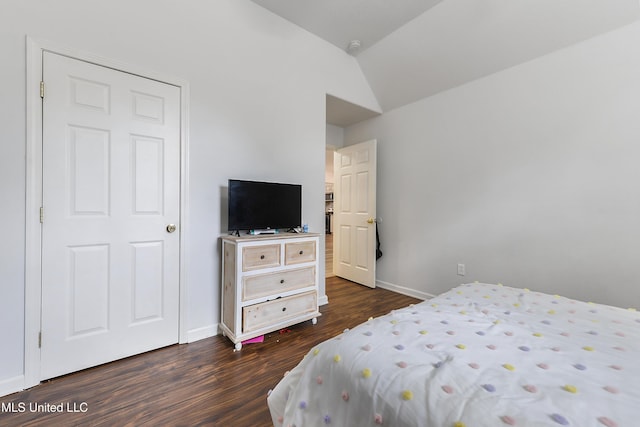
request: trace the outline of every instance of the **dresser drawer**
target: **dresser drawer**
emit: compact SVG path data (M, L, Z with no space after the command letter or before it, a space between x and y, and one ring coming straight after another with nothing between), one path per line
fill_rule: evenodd
M308 313L313 313L317 311L317 296L315 291L305 293L249 306L243 308L243 332L245 333L285 321L292 318Z
M243 277L242 296L243 301L270 295L277 295L280 293L315 285L315 267L303 268L264 274Z
M276 267L280 265L280 251L281 245L277 244L269 245L247 246L243 248L242 259L242 271L248 271L270 267Z
M303 242L285 243L285 264L288 265L308 262L312 262L316 260L316 246L315 241L307 241Z

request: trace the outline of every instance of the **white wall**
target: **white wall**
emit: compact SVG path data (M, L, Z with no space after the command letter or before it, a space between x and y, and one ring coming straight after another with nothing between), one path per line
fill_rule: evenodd
M343 127L327 124L326 125L326 142L327 146L333 149L342 148L344 145L344 129Z
M496 282L610 304L640 307L640 85L640 22L395 110L346 129L345 145L377 137L379 150L378 215L385 219L380 226L383 256L378 263L378 280L429 294L438 294L461 282L478 281ZM467 276L457 276L456 263L466 263Z
M166 0L108 1L63 0L57 1L25 0L3 2L0 18L0 50L2 57L0 95L0 192L2 199L0 223L5 224L0 251L0 395L14 387L23 373L23 351L25 240L25 45L28 36L133 65L137 68L176 76L190 83L189 225L191 232L188 237L188 329L192 331L213 330L219 321L219 236L227 231L222 196L228 178L265 179L303 184L303 211L312 231L322 232L324 224L325 95L331 93L375 110L379 107L354 58L246 0L230 0L177 2Z
M327 124L326 127L326 144L325 177L325 182L330 183L334 182L333 154L335 150L344 146L344 128L338 126Z

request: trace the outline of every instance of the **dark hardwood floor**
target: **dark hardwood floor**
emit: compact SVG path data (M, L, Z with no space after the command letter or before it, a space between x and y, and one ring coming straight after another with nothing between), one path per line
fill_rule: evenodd
M314 345L367 320L419 301L413 298L382 289L370 289L333 276L327 279L328 304L321 308L322 315L315 326L308 322L293 326L283 333L277 332L265 336L264 343L245 345L240 352L234 352L232 343L221 335L189 344L172 346L54 379L28 390L0 398L0 426L188 426L271 426L271 421L266 402L267 392L276 385L285 372L293 368ZM64 413L51 412L51 408L61 404ZM38 411L37 405L43 405L44 411Z

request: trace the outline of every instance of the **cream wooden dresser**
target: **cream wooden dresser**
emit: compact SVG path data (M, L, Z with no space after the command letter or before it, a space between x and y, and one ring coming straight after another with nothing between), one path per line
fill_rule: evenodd
M319 251L319 234L311 233L282 233L269 235L226 236L222 237L222 261L221 332L235 343L235 349L240 351L243 341L308 320L316 323L316 318L321 315L318 309Z

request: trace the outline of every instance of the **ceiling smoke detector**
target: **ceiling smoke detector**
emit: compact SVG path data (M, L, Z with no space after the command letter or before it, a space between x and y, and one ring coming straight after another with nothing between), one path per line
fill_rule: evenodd
M349 54L354 55L358 52L361 46L361 44L360 40L353 40L351 41L350 41L346 49Z

